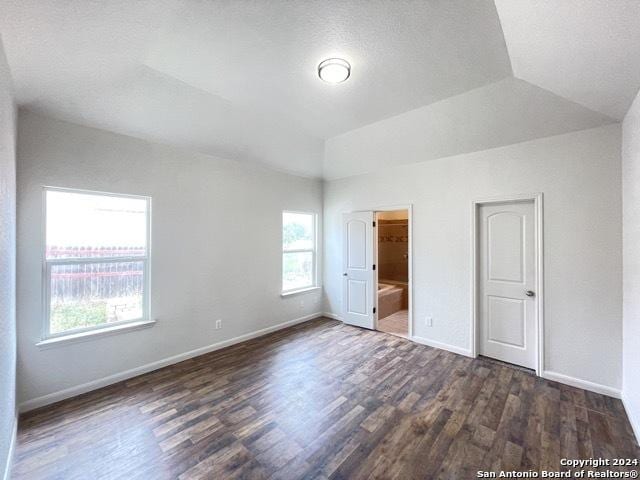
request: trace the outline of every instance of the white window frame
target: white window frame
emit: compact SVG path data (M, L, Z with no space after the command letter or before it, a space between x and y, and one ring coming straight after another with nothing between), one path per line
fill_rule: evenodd
M281 291L282 295L286 295L316 288L318 284L317 279L317 248L318 240L317 236L318 224L318 216L316 212L308 211L282 210L281 219L281 246L282 250L281 267ZM313 243L313 248L309 249L298 249L286 250L284 246L284 214L288 214L300 214L312 216L313 234L312 233ZM312 252L312 281L310 285L287 290L284 290L284 255L287 253L307 253Z
M69 188L60 187L44 186L42 194L43 210L42 236L43 240L42 253L43 331L42 340L55 339L90 332L95 332L103 330L111 330L116 327L150 321L150 268L151 246L151 197L145 196ZM126 256L94 257L47 259L46 252L47 240L46 236L47 216L47 192L55 192L53 191L90 195L140 199L146 201L146 256ZM51 269L54 265L129 262L143 262L143 314L141 318L111 322L93 326L72 329L56 333L51 333L50 326L51 280L50 282Z

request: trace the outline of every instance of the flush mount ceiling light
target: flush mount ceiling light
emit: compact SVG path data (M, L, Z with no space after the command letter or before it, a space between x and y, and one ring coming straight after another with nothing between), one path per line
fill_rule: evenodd
M351 66L346 60L335 58L331 58L323 61L318 65L318 76L324 81L330 83L339 83L343 82L349 78Z

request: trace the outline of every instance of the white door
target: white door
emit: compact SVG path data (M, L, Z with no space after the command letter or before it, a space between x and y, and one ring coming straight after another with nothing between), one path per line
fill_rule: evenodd
M349 324L370 329L375 329L374 299L375 287L373 266L374 262L374 236L373 231L374 213L371 211L350 213L343 215L343 322Z
M480 354L514 364L534 369L536 365L536 278L535 255L534 207L533 201L481 205L479 211L478 223L479 243L479 319Z

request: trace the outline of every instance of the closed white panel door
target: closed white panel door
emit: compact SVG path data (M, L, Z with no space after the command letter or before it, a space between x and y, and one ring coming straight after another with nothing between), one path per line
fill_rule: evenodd
M533 201L482 205L479 210L479 272L480 354L529 368L535 369L536 359L536 306L535 293L536 278L535 255L534 208Z
M374 272L373 268L374 258L373 251L374 245L373 226L374 212L355 212L343 215L343 244L344 248L343 261L343 317L344 323L371 329L375 328L374 311Z

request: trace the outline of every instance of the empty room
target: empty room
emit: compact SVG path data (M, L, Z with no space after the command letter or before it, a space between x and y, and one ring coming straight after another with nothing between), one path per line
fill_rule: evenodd
M0 480L342 479L638 478L640 457L640 0L0 0Z

